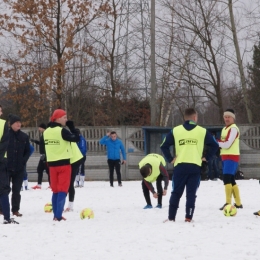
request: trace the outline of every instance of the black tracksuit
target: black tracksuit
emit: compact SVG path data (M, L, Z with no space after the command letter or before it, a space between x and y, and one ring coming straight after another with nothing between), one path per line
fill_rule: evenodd
M30 154L30 148L29 139L28 135L20 130L14 132L11 127L9 130L9 144L7 150L7 169L9 176L10 180L12 183L12 191L11 206L12 204L11 212L18 212L20 208L21 197L20 193L23 181L24 173L24 168L29 158Z
M48 176L48 182L50 183L49 171L46 160L46 155L44 142L43 135L41 135L40 138L40 140L32 140L32 139L30 140L38 145L39 145L39 151L41 156L37 167L38 179L38 184L42 184L43 173L44 171L45 170Z
M9 178L6 167L7 163L7 158L5 158L5 154L7 150L9 138L9 132L8 127L6 122L4 126L3 134L0 140L0 210L4 216L4 219L8 221L9 219L10 221L10 208L9 199L8 195L9 195L11 188L10 190Z

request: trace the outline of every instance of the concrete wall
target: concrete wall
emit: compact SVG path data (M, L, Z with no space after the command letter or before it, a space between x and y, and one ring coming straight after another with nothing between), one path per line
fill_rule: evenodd
M253 178L260 179L260 125L241 125L239 126L241 134L240 139L240 148L241 156L240 165L240 169L244 172L245 178Z
M85 164L85 168L86 180L109 180L109 174L108 170L106 152L106 147L99 145L99 140L105 135L107 131L116 131L119 137L123 142L126 150L127 156L127 165L122 165L121 170L123 180L136 180L141 179L138 168L138 162L143 158L144 154L144 143L143 132L140 127L130 127L122 126L113 128L109 127L86 127L88 128L79 127L83 135L86 139L88 144L88 149L87 158ZM30 158L27 164L28 177L30 181L37 181L37 176L36 171L39 158L38 148L35 144L35 152ZM22 130L27 133L32 139L39 139L37 128L27 128ZM47 181L47 176L45 173L43 181ZM115 176L116 179L116 173Z
M144 139L143 132L141 127L122 126L120 127L79 127L82 133L85 137L88 143L88 148L87 159L85 165L86 180L109 180L105 146L99 145L99 140L105 135L108 130L112 130L116 131L119 137L123 142L125 146L127 154L127 164L122 166L122 180L136 180L141 179L138 168L138 162L144 157ZM241 155L240 168L244 173L246 178L260 178L260 125L239 125L241 134L240 139L241 139L240 143ZM29 160L27 164L27 169L30 182L31 181L36 181L37 177L36 170L39 158L38 147L36 146L36 151ZM31 138L36 139L38 138L38 133L37 128L26 128L22 130L27 133ZM157 152L161 139L155 136L153 141L154 145L150 146L155 148ZM47 181L47 177L44 173L44 181Z

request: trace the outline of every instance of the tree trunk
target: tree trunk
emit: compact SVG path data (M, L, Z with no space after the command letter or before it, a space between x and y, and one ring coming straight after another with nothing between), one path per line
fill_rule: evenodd
M243 66L241 58L240 50L238 41L237 36L235 23L233 11L233 7L232 0L228 0L229 13L230 15L231 28L233 36L234 46L235 46L236 54L239 70L241 82L243 97L247 114L248 122L251 123L252 123L252 113L249 107L249 102L246 83L243 67Z
M151 121L151 126L155 126L156 124L156 80L155 58L155 0L151 0L151 92L150 101Z

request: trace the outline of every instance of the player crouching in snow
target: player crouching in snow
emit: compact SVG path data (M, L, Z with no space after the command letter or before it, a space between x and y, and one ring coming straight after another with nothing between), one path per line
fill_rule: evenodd
M148 154L147 156L142 159L139 163L139 166L140 172L144 179L143 178L142 185L143 193L147 204L144 208L144 209L148 209L152 208L152 206L150 198L149 190L153 193L153 197L158 199L158 203L156 207L157 208L162 208L162 196L165 196L167 193L167 189L169 181L169 176L167 171L165 168L166 163L164 159L161 155L157 154ZM155 182L156 180L157 193L156 193L152 184L152 182ZM164 181L164 189L162 189L162 181Z

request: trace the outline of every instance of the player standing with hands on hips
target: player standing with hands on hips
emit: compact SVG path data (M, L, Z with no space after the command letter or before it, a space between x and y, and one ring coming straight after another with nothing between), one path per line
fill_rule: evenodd
M126 154L124 146L121 140L117 138L117 135L115 131L111 131L113 132L107 132L106 136L105 136L99 140L101 145L105 145L107 148L107 161L109 168L109 170L110 186L113 187L113 181L114 169L116 170L117 178L119 187L122 187L121 174L120 170L121 168L121 153L123 157L122 165L126 163Z

